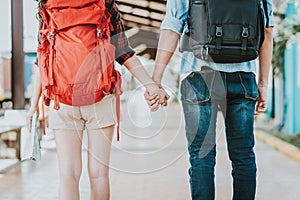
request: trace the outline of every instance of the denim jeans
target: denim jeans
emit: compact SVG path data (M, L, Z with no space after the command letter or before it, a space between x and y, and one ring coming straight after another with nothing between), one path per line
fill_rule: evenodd
M232 166L233 188L233 200L251 200L255 199L256 185L256 168L255 155L253 150L254 146L254 115L256 100L258 96L257 83L256 85L255 74L251 73L241 72L229 73L212 71L206 72L194 72L182 81L181 89L183 109L185 117L186 133L188 144L189 158L191 166L189 170L192 200L211 200L215 199L215 185L214 181L215 173L214 174L216 151L216 135L218 132L216 129L216 120L218 111L221 111L225 120L225 127L227 147Z

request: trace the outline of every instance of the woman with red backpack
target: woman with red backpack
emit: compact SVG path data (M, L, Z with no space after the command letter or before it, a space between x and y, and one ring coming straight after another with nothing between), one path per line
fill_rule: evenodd
M151 96L156 97L154 101L163 105L169 97L149 76L129 45L122 26L119 13L113 0L85 0L75 1L53 0L38 0L41 25L39 32L39 44L37 52L39 73L36 73L35 87L31 102L31 106L28 112L28 124L31 124L33 114L38 110L38 103L41 96L43 97L43 104L50 106L49 117L49 128L53 129L56 143L56 148L58 155L60 180L59 193L59 199L67 199L74 200L79 199L79 183L82 167L82 143L83 131L86 130L88 138L88 170L91 192L91 199L109 200L110 196L109 175L109 162L111 145L115 122L115 115L117 115L119 132L119 97L121 93L119 72L114 69L114 60L125 66L145 87ZM115 100L117 105L115 110Z

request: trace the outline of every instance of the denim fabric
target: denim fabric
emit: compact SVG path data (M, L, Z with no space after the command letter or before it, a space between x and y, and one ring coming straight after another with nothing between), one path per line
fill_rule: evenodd
M254 144L254 113L256 100L258 96L258 92L255 78L255 74L247 72L239 72L231 73L212 71L206 72L194 72L182 81L181 90L183 107L186 125L186 135L188 143L189 158L191 166L189 170L192 200L213 200L215 197L214 172L216 152L216 135L218 132L216 129L216 120L218 111L221 111L225 120L225 128L228 152L232 165L233 189L233 200L254 200L256 187L256 170L255 155L253 150Z
M181 67L181 73L189 73L195 71L200 71L202 66L208 66L213 69L218 71L229 72L243 71L246 72L256 72L256 60L254 60L247 62L231 64L223 64L210 62L199 59L196 58L192 52L185 52L182 54ZM187 21L189 14L189 10L190 0L169 0L167 2L166 15L160 29L172 30L180 35L187 31ZM267 0L268 6L269 26L274 26L274 20L272 6L272 0ZM263 9L262 0L260 0L262 9Z

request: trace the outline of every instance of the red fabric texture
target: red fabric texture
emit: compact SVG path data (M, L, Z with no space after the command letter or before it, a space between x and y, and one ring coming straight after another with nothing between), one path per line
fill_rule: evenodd
M120 100L119 96L122 92L120 87L121 79L119 72L114 69L115 47L110 41L110 33L113 27L110 21L111 16L107 9L103 0L79 0L75 1L53 0L48 0L44 8L40 13L42 20L42 26L40 30L40 41L37 53L38 55L38 65L41 75L43 94L46 98L54 101L54 108L59 110L59 103L75 106L89 105L99 101L106 95L116 92L117 100ZM120 121L120 102L117 101L117 110L118 124ZM44 103L49 104L48 99ZM118 139L119 137L119 129L118 131Z

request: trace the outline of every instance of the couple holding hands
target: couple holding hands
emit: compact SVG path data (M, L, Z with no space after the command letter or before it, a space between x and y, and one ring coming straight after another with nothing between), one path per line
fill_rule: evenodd
M220 63L199 59L191 52L182 53L181 73L186 75L181 84L181 97L185 120L185 127L191 166L189 170L192 200L213 200L215 196L214 173L216 150L216 119L218 111L222 111L226 127L226 136L229 155L232 165L233 187L233 199L254 200L256 188L256 167L254 150L254 116L267 111L267 92L269 72L272 55L272 29L274 25L271 0L267 0L266 16L268 19L264 29L264 39L259 52L259 72L258 85L256 81L257 62L255 60L231 63ZM113 58L107 62L100 60L101 63L113 63L113 59L125 67L146 87L145 98L151 111L156 111L162 106L166 106L169 96L161 85L164 71L177 47L180 36L186 32L190 16L191 1L197 3L191 0L172 0L167 2L166 16L162 24L155 65L152 78L147 73L131 48L126 37L119 13L114 0L88 0L74 1L52 0L38 0L41 28L39 33L38 66L40 73L36 73L33 95L27 119L30 125L34 113L38 110L38 103L42 93L52 87L45 87L46 80L53 85L53 80L57 83L66 77L60 74L75 67L77 63L73 58L74 63L60 62L68 55L75 54L78 49L72 48L70 43L79 40L88 43L88 37L92 26L82 26L89 20L97 18L97 13L102 10L108 17L101 21L105 26L110 20L109 34L100 24L96 24L97 30L97 40L101 41L99 49L93 47L92 52L99 55L105 51L109 51L110 46L105 46L105 35L114 47ZM91 194L90 198L94 200L110 200L109 165L111 144L114 131L116 111L114 107L120 93L116 82L112 91L110 86L107 91L103 92L104 96L94 96L99 100L87 105L69 105L64 103L64 94L59 97L50 95L49 128L53 129L58 157L60 179L59 194L59 199L66 200L75 200L80 198L79 191L79 184L82 168L82 139L84 130L86 130L88 141L88 173L90 181ZM76 35L76 40L69 35L70 26L59 24L67 21L67 13L86 13L70 21L70 24L80 21L80 25L71 33ZM83 78L74 77L80 80L87 80L92 79L94 70L90 62L84 61L88 64L80 74ZM55 49L56 61L66 64L62 65L47 60L49 55L54 54L44 49L47 45ZM45 60L47 61L46 72L54 73L45 80ZM113 67L108 73L100 67L103 73L107 73L109 78L114 72ZM103 77L102 83L108 80L115 83L117 78L112 79ZM63 40L68 40L69 49L64 47ZM85 48L77 56L84 55ZM264 0L257 0L262 6ZM86 17L87 13L91 13L91 18ZM48 28L54 24L56 29ZM58 87L57 94L61 92ZM97 81L93 85L99 85ZM74 83L72 87L78 87Z

